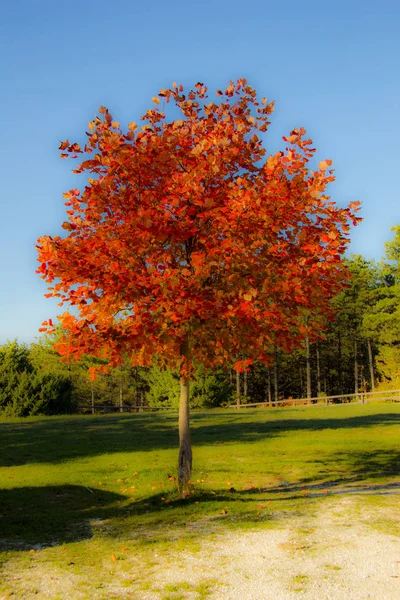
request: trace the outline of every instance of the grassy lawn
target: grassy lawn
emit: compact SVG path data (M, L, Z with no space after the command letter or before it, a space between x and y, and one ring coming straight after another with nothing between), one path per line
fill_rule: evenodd
M392 403L287 409L222 411L192 414L192 440L194 448L193 491L187 499L181 500L176 492L177 416L173 414L143 414L10 419L0 421L1 448L0 465L0 555L5 574L0 585L0 597L10 597L16 588L21 599L35 593L34 587L23 588L21 570L40 567L77 576L76 597L93 597L94 586L100 599L104 585L116 578L126 589L126 597L146 589L146 576L157 570L157 562L171 551L197 552L203 539L229 528L283 527L293 515L311 515L334 495L349 492L369 495L367 501L383 505L394 501L394 496L381 494L385 487L400 484L400 405ZM206 581L202 587L192 591L196 598L207 598L208 585ZM167 589L164 598L186 597Z

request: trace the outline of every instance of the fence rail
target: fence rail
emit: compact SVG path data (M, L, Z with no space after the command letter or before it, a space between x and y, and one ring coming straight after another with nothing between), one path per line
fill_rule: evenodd
M375 402L385 401L400 402L400 390L384 390L376 392L363 392L329 396L308 397L296 399L294 398L289 398L276 401L273 400L264 402L254 403L238 403L229 405L229 408L273 407L282 406L318 406L325 405L354 403L365 404L372 400Z
M79 405L76 407L79 413L90 413L94 414L99 411L103 413L110 412L119 412L123 413L142 412L175 411L179 410L177 408L165 407L153 407L137 405Z
M385 390L376 392L364 392L320 397L300 398L289 398L276 401L273 400L265 402L232 404L225 408L249 408L260 407L271 408L280 406L284 407L334 405L346 404L351 403L366 404L371 401L378 402L400 402L400 390ZM139 405L78 405L77 410L82 413L113 412L129 413L136 412L177 412L178 408L166 407L154 407Z

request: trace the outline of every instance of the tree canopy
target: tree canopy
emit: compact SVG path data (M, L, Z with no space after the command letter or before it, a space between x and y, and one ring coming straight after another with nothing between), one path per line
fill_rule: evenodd
M60 321L66 334L60 342L58 351L77 355L90 354L109 359L111 366L121 362L123 352L128 353L133 364L149 364L154 357L171 368L182 368L181 343L190 335L190 353L197 362L208 367L224 363L228 357L245 352L252 359L267 360L270 347L288 350L305 338L304 311L311 313L307 331L319 332L319 315L329 312L329 299L342 287L345 273L341 258L349 238L349 223L357 223L358 202L341 209L327 196L327 186L334 178L330 160L321 161L316 169L309 168L315 151L304 129L295 129L284 139L287 148L268 157L262 139L274 107L265 98L259 102L255 92L243 78L216 93L219 101L208 101L206 87L200 82L187 93L175 84L152 99L155 106L142 115L143 127L130 123L125 133L104 106L90 124L85 146L66 141L61 144L62 157L86 155L74 172L89 175L84 190L72 189L65 194L68 219L63 225L66 236L44 236L38 240L40 275L51 284L49 296L56 296L75 310L61 314ZM174 103L173 116L179 111L180 118L166 119L167 103ZM43 325L52 330L51 321Z

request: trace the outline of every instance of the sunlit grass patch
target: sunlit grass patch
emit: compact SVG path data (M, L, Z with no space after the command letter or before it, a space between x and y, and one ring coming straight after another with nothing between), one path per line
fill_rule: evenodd
M1 557L4 567L1 593L20 589L23 579L12 579L11 573L26 571L25 577L50 567L70 578L81 593L89 595L94 581L102 594L141 593L147 584L154 590L153 580L161 566L181 553L199 553L205 542L231 529L282 528L293 518L312 517L337 495L348 493L361 500L352 504L355 516L362 520L362 506L377 506L377 517L373 526L387 532L397 532L395 520L379 514L379 507L384 508L395 502L399 483L399 438L400 406L392 404L283 410L217 411L192 414L192 437L194 449L194 466L190 496L180 499L176 484L177 438L176 415L154 414L56 417L3 420L0 424L2 447L0 474L0 499ZM160 589L159 594L192 594L195 598L207 597L208 591L191 586L191 591Z

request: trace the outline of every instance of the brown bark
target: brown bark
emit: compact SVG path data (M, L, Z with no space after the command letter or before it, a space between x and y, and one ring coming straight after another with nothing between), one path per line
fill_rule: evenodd
M278 402L279 398L278 379L278 355L277 350L275 350L274 369L274 396L275 402Z
M303 370L301 364L299 366L299 375L300 389L299 394L300 398L302 398L304 397L303 390Z
M248 376L246 368L244 371L244 377L243 392L245 403L247 402L248 390Z
M272 398L271 391L271 379L270 368L268 365L267 372L267 396L269 405L271 405Z
M240 375L239 371L236 371L236 398L237 408L240 408L241 400L240 380Z
M307 395L308 403L310 403L310 398L312 397L311 378L311 372L310 351L310 347L309 338L307 334L306 339L306 369L307 391Z
M139 393L138 378L138 367L135 367L134 371L135 387L135 396L136 412L140 412L139 405L140 407L141 394Z
M178 469L178 488L184 498L187 494L192 470L192 453L190 431L189 420L190 416L189 401L190 395L189 384L189 380L188 376L181 376L180 387L179 422L179 446ZM182 342L180 351L182 357L186 358L186 364L189 364L189 340L187 339Z
M316 347L316 374L317 382L316 380L317 388L317 395L319 396L321 393L321 382L320 363L320 359L319 346L317 342Z

